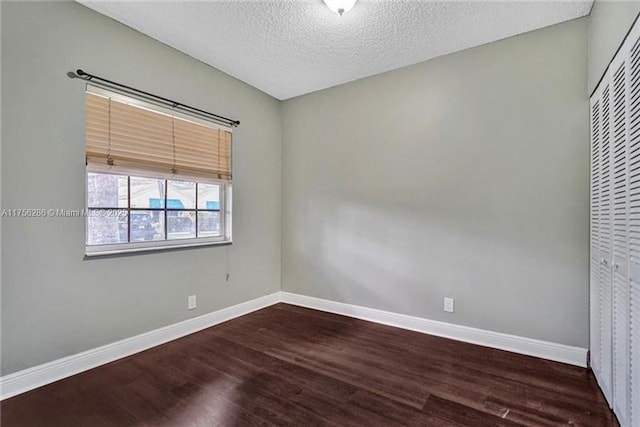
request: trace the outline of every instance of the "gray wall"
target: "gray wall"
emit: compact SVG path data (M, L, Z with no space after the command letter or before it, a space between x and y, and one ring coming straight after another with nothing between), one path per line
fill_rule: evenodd
M67 218L2 218L2 375L118 340L280 290L281 208L281 103L265 94L137 32L75 3L30 3L2 2L2 204L4 208L55 208L78 209L84 208L84 82L67 78L66 72L79 68L243 121L234 136L234 246L178 251L84 261L84 220ZM187 311L187 295L198 294L198 310ZM232 280L225 282L227 257Z
M589 19L588 42L588 90L590 95L599 81L633 23L640 10L640 1L595 0Z
M588 204L589 166L586 19L579 19L283 102L283 290L380 309L582 347L588 345ZM442 310L444 296L456 298L456 313L448 314Z
M276 291L280 288L280 261L283 268L283 290L578 346L587 346L588 162L586 19L577 20L280 103L253 88L76 3L2 3L2 116L1 207L81 209L84 205L83 84L64 75L77 67L242 120L234 136L234 245L84 261L84 220L68 218L2 218L2 371L4 375ZM456 314L442 313L442 297L456 297ZM198 294L198 310L186 311L186 296ZM281 202L281 177L285 194Z

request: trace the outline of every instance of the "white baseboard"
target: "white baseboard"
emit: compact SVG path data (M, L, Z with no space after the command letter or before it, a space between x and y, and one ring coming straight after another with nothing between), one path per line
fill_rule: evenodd
M579 366L587 367L587 349L468 327L327 300L286 292L276 292L271 294L194 318L83 352L0 377L0 401L5 399L145 350L280 302L347 316L373 322L466 342Z
M495 332L400 314L322 299L286 292L281 292L281 301L290 304L342 315L401 328L489 347L565 363L582 367L587 367L587 349Z
M148 349L257 310L278 303L280 299L279 292L271 294L158 329L93 349L0 377L0 401L8 398L76 374L122 358Z

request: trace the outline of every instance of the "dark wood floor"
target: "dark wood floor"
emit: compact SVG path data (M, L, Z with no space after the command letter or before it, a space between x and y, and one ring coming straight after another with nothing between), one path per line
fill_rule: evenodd
M214 426L276 425L387 426L502 426L521 425L536 426L559 425L612 426L616 424L590 373L585 369L287 305L280 304L4 401L0 406L2 426Z

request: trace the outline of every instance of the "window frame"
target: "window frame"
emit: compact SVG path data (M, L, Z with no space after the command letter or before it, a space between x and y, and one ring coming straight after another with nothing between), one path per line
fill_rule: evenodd
M132 253L173 249L232 244L231 225L231 183L223 181L203 180L198 181L175 178L159 178L151 176L146 176L142 173L133 175L126 175L114 171L113 175L127 176L127 207L92 207L88 206L89 198L89 189L88 182L90 173L110 174L101 170L93 170L88 165L85 174L85 210L87 214L85 220L85 255L88 257ZM91 245L87 242L89 230L89 218L92 211L108 211L111 210L127 211L127 236L128 242ZM132 208L130 182L132 177L137 178L151 178L164 180L165 190L164 208ZM139 241L130 241L131 227L131 213L136 211L145 212L153 211L162 213L165 217L164 222L165 231L163 240ZM168 181L178 181L195 183L196 200L194 208L188 209L167 208L167 192ZM196 237L180 239L168 239L167 212L195 212L196 218ZM197 237L197 220L198 212L220 212L220 236ZM214 184L219 186L219 209L199 209L197 205L198 184Z
M232 181L223 179L213 179L179 174L174 176L134 169L128 170L116 169L112 171L103 166L97 167L87 163L85 170L85 256L88 257L178 249L232 244ZM143 241L129 241L125 243L109 243L94 245L88 245L89 227L89 216L93 210L112 210L115 209L127 211L127 240L131 238L131 212L140 211L156 211L163 212L165 219L165 235L163 240ZM101 208L89 207L89 190L88 181L90 173L110 174L128 177L127 208ZM112 99L162 114L167 114L210 127L231 131L232 129L203 117L173 110L163 105L122 92L109 86L92 83L85 86L87 92L112 98ZM216 210L198 209L197 195L198 191L197 184L214 184L219 185L220 236L197 237L197 222L198 212L212 212ZM130 183L131 177L161 179L165 181L165 200L163 208L131 208L131 198ZM196 183L196 203L194 209L175 209L167 208L167 181L179 181ZM196 237L180 239L168 239L167 226L167 215L168 211L182 211L195 212L196 218Z

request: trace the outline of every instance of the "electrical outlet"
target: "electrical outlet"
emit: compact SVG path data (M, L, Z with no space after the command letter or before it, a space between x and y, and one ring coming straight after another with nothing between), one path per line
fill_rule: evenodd
M444 300L444 311L447 312L453 313L454 311L454 300L453 298L445 297Z
M196 295L192 295L188 297L188 310L192 310L196 308L197 306L196 299Z

